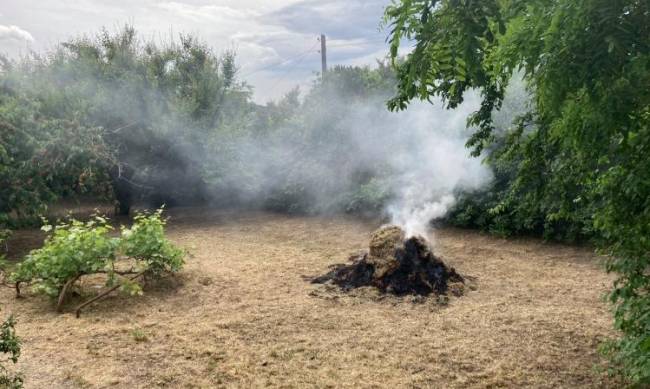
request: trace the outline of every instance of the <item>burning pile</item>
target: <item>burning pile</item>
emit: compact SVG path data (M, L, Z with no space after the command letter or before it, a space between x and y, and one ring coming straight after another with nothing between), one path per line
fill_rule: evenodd
M453 268L449 268L438 258L433 254L430 247L425 239L419 236L406 239L404 231L396 226L385 226L374 232L370 240L369 251L350 258L353 264L345 265L334 265L332 270L328 273L312 280L313 284L331 282L345 290L366 286L374 286L382 291L400 295L410 294L427 295L431 293L444 294L448 292L458 295L462 294L464 280Z

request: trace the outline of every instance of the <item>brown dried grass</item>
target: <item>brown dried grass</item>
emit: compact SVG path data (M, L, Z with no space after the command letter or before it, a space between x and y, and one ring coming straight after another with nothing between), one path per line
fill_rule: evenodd
M343 262L350 252L364 248L377 223L346 218L292 217L263 213L227 213L198 209L176 209L169 227L170 238L194 254L181 274L147 290L145 296L136 298L112 297L86 310L78 320L72 313L57 315L49 301L37 296L16 300L9 289L0 288L3 313L14 312L18 318L18 332L25 342L19 367L25 374L27 388L108 387L454 387L611 387L617 385L592 368L601 361L596 349L599 343L612 334L610 312L601 297L611 284L591 250L544 243L535 239L505 240L470 231L448 229L438 230L436 253L462 274L476 277L474 290L443 305L433 299L384 298L375 292L342 294L324 293L301 277L323 273L330 264ZM21 238L34 239L34 232L18 232L12 243L21 248Z

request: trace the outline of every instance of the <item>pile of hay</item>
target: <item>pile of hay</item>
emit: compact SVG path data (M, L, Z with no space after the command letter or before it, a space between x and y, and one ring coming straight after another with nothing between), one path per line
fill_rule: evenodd
M371 237L368 251L350 258L352 264L345 265L341 264L333 266L331 271L324 275L313 279L311 283L326 283L330 282L346 290L366 286L374 286L382 291L398 295L415 294L419 295L442 294L449 292L456 295L462 294L464 279L452 268L448 267L438 258L433 254L430 247L425 239L419 236L406 239L404 231L396 226L385 226L374 232Z

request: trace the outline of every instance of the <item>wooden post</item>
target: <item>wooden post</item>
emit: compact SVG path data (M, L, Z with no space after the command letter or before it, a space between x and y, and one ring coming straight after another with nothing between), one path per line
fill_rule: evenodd
M322 72L322 79L324 79L325 74L327 70L327 65L326 44L326 36L322 33L320 37L321 48L320 53L321 51Z

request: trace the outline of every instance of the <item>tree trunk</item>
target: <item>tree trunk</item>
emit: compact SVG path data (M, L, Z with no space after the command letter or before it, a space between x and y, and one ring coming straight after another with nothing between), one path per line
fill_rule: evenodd
M132 205L134 194L134 190L133 185L129 182L133 174L133 170L122 165L118 165L112 169L111 174L113 183L112 184L115 198L117 201L116 209L115 210L117 215L123 215L128 216Z

